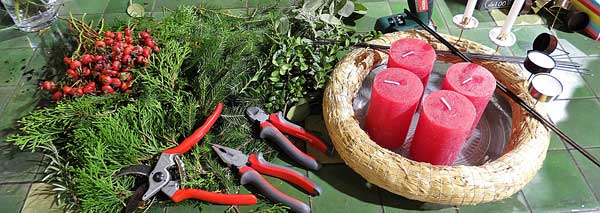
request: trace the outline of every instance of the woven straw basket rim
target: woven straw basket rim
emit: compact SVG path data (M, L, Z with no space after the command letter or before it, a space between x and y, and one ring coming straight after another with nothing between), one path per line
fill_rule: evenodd
M365 48L358 48L347 54L337 65L333 72L324 94L323 111L326 126L331 139L337 151L346 164L368 181L391 192L410 199L433 203L455 205L471 205L504 199L512 195L522 188L532 179L543 163L550 138L549 131L514 102L507 98L512 109L512 132L503 154L500 158L480 166L437 166L426 163L416 162L381 147L371 140L367 134L361 129L355 117L352 102L365 78L372 68L387 61L387 55L379 51ZM492 72L494 76L531 106L533 106L533 98L528 94L525 79L521 76L519 67L512 64L481 60L474 60L474 62L483 66ZM409 37L418 38L428 42L437 50L449 50L425 31L409 31L382 35L380 39L374 40L368 43L382 45L388 45L397 39ZM480 44L463 39L457 42L457 37L442 35L448 40L464 51L491 54L495 51ZM436 59L449 63L461 62L459 57L438 55ZM539 105L536 109L542 114L546 114Z

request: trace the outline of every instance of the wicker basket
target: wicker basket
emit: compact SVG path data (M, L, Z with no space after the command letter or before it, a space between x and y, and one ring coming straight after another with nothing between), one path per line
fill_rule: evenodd
M345 163L368 181L391 192L408 198L425 202L455 205L471 205L504 199L514 194L532 179L543 163L550 138L549 131L514 102L509 101L512 109L512 132L503 154L500 158L480 166L436 166L428 163L416 162L379 146L360 128L354 113L352 102L364 79L373 67L387 61L387 55L379 51L364 48L360 48L352 51L338 63L332 74L331 79L325 91L323 106L325 123L334 146ZM520 74L519 67L509 63L475 60L474 62L484 66L493 73L497 80L501 82L532 106L534 101L527 91L526 83ZM387 34L377 40L370 41L371 44L388 45L399 38L412 37L427 41L437 50L449 50L425 31L410 31L406 32ZM462 39L456 46L474 52L492 54L494 50L477 43ZM449 63L461 62L459 57L438 55L437 59ZM452 43L456 43L457 37L443 36ZM547 114L538 105L538 113Z

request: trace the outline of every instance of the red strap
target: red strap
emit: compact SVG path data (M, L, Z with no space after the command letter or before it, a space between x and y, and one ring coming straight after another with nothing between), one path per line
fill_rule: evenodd
M297 138L301 139L311 144L322 152L324 153L328 153L328 149L326 144L322 140L315 136L311 134L304 129L289 125L288 125L283 121L275 113L269 114L269 121L278 129Z
M298 173L290 169L286 168L281 168L261 163L256 154L250 154L248 161L251 167L260 173L281 179L293 184L301 188L305 191L309 193L313 193L317 190L314 184L310 180Z
M207 118L202 126L195 130L193 134L188 137L182 142L177 146L166 150L163 152L170 154L182 154L188 151L195 145L204 137L214 124L221 114L223 106L223 103L218 103L213 113Z
M171 198L174 202L178 202L189 199L195 199L217 204L230 205L253 205L257 203L257 199L254 195L250 194L225 194L212 192L196 189L180 189L175 192Z

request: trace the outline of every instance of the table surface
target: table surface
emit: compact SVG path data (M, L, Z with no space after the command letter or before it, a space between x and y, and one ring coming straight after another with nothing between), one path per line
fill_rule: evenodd
M448 212L510 212L583 211L600 212L600 173L598 168L553 134L544 164L533 180L522 190L511 197L502 201L472 206L447 206L417 202L390 193L373 185L369 185L357 174L338 160L328 161L319 172L308 172L299 168L323 188L323 195L311 198L277 179L271 179L276 187L311 204L313 212L399 212L421 210ZM14 29L11 19L4 11L0 12L0 57L0 212L34 212L59 211L52 203L53 197L42 194L49 187L41 182L42 155L20 151L3 140L15 125L15 121L35 108L39 100L37 85L42 74L52 68L47 60L48 55L57 53L49 52L47 47L65 45L59 42L60 32L66 26L60 21L54 24L49 34L24 33ZM551 21L536 15L528 15L519 17L513 29L518 40L514 46L500 49L502 55L524 56L536 35L543 32L551 33L559 37L559 48L568 51L570 55L561 59L580 63L595 76L568 72L553 71L566 87L560 98L595 97L590 99L562 100L547 104L551 118L564 131L595 156L600 158L600 76L600 41L594 41L584 35L547 29ZM128 0L66 0L60 11L60 16L67 17L70 13L79 18L86 12L87 20L105 18L108 22L127 18L125 12ZM181 0L177 1L159 0L133 0L144 5L147 16L163 17L163 7L174 8L180 5L209 5L233 12L242 11L273 0L252 1L248 0ZM406 0L357 0L368 8L368 14L355 21L357 31L364 32L372 30L375 21L378 17L397 13L407 6ZM459 0L436 1L433 17L439 32L457 36L461 32L451 21L454 15L462 13L465 3ZM463 32L463 37L493 47L488 38L488 31L504 21L505 13L499 10L483 11L476 10L474 15L480 22L479 28ZM222 212L226 206L196 205L152 208L152 212ZM287 1L280 1L281 7L285 7ZM251 208L242 208L243 212Z

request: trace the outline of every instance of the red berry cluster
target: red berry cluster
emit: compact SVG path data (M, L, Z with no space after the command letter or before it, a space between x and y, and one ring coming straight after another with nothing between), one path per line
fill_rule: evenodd
M44 81L41 86L43 90L54 92L50 99L57 101L67 96L80 97L86 94L112 94L119 90L122 92L129 92L134 74L129 71L136 68L147 66L152 53L157 53L161 50L154 42L149 32L145 31L140 32L138 36L138 43L134 45L134 40L131 36L132 30L126 27L123 32L116 32L106 31L104 35L104 39L96 41L92 50L97 54L85 53L78 59L73 59L65 56L64 61L69 67L66 72L70 79L65 82L61 90L53 81Z

